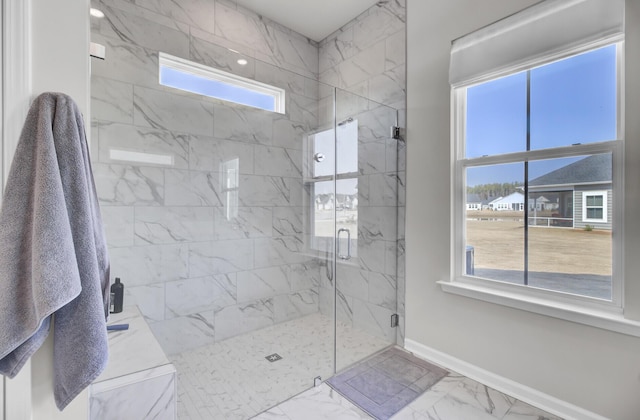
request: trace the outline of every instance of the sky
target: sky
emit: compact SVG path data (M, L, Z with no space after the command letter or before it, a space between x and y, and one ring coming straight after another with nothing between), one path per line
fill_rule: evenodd
M531 150L613 140L617 138L616 46L612 45L531 70ZM465 154L467 158L526 151L526 72L523 72L468 88L467 93L466 149ZM467 185L471 186L488 183L523 182L523 163L479 168L470 168L467 177ZM530 180L575 161L580 158L565 158L538 162L530 165Z

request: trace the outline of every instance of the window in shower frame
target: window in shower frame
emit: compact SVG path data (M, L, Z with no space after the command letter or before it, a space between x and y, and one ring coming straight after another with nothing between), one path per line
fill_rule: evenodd
M332 249L334 233L333 219L336 218L337 229L348 228L351 233L349 254L351 258L357 257L358 189L358 121L351 118L338 124L338 136L333 128L310 134L307 139L307 158L309 163L306 167L305 183L308 187L310 199L308 221L310 229L310 242L309 247L314 250L328 252ZM317 217L320 205L325 210L335 211L328 220ZM336 166L335 155L336 149L334 141L338 142L338 160ZM341 235L342 247L346 249L346 235ZM322 155L320 163L314 159L318 154ZM322 220L326 222L323 230ZM334 170L335 174L335 192L334 189Z
M161 85L225 101L278 113L285 114L285 90L280 88L240 76L198 63L160 52L159 57L159 81Z

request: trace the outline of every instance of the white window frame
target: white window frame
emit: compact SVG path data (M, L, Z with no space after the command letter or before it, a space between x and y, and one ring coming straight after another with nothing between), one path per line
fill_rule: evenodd
M623 68L624 40L610 41L597 44L590 44L588 48L578 48L529 66L533 68L613 43L617 44L617 128L618 140L555 148L468 159L464 158L466 88L471 86L452 88L452 138L453 142L452 165L452 195L453 213L451 231L451 278L438 282L444 291L471 298L619 332L640 337L640 322L624 319L623 273L623 234L612 236L612 301L606 301L589 297L507 283L470 276L466 274L465 200L466 192L464 175L466 167L539 160L606 153L612 153L612 175L614 204L612 230L621 233L624 225L623 151L624 147L624 89ZM524 70L520 68L501 74L492 74L483 80L474 80L476 84L492 80Z
M603 223L608 223L608 192L605 190L595 190L593 191L582 191L582 219L584 222ZM600 208L600 206L587 206L587 196L602 196L603 200L602 208L603 210L603 216L601 219L587 218L587 208Z
M237 87L246 90L255 92L269 96L274 99L274 110L271 110L246 104L240 104L242 105L279 113L284 115L285 111L285 90L280 88L227 72L185 59L167 54L163 52L159 52L159 83L162 84L160 76L162 68L169 68L187 74L196 76ZM210 97L221 100L234 103L236 102L220 97L210 96ZM194 92L183 88L182 90L206 96L198 92ZM180 89L173 86L167 86L173 88Z

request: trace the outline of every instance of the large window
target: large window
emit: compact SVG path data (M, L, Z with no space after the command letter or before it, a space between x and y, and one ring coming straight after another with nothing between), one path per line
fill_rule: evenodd
M613 175L614 162L619 161L618 140L618 63L619 44L612 44L498 78L456 89L458 137L457 141L458 183L464 194L458 214L460 218L459 269L470 282L498 282L619 304L619 299L614 292L614 260L612 235L615 225L607 210L608 197L616 188ZM468 211L468 197L478 197L487 203L483 210ZM613 195L613 205L620 203Z
M578 0L570 2L543 1L452 42L449 79L452 87L452 138L454 142L452 189L454 207L452 231L453 270L451 279L439 281L445 291L593 325L601 325L623 313L622 234L624 191L624 161L621 63L624 49L624 0Z

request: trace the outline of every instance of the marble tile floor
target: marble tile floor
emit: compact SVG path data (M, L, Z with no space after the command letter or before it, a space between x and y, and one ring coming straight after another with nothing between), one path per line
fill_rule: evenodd
M561 418L545 412L530 405L492 389L473 380L452 372L391 418L397 420L561 420ZM308 390L256 416L253 420L313 420L330 419L334 420L371 419L369 415L353 404L330 387L324 383L320 386Z
M334 334L332 319L318 313L174 355L169 356L178 373L178 416L179 420L247 419L312 387L316 375L326 379L333 374ZM339 371L390 345L387 341L340 323L337 330L337 365ZM275 352L283 358L272 363L264 358Z

